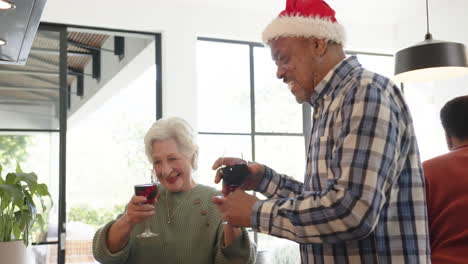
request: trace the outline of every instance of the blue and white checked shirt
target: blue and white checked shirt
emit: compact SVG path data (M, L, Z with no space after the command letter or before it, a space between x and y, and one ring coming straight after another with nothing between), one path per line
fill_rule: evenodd
M267 196L268 200L255 202L251 220L253 230L292 240L300 243L302 263L430 263L430 250L423 174L410 114L399 89L387 78L363 69L355 57L350 57L337 64L316 87L310 102L314 110L312 133L307 156L305 182L301 183L288 176L280 174L267 167L265 175L257 190Z

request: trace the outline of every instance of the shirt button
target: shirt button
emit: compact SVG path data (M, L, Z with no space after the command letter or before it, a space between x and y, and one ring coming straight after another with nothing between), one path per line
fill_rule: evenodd
M201 213L201 215L205 216L207 213L207 211L206 210L202 210Z

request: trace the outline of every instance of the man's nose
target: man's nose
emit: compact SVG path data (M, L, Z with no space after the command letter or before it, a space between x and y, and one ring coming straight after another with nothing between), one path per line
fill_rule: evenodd
M278 66L277 65L277 70L276 75L278 79L283 79L283 77L285 73L284 69L282 68L284 67Z

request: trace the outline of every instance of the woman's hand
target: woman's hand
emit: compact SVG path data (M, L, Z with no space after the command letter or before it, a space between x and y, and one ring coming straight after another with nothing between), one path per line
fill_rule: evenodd
M224 240L223 242L225 247L229 246L235 239L237 237L242 233L240 232L242 232L240 228L232 226L231 224L227 223L228 224L223 224Z
M155 214L155 210L154 204L147 204L147 199L143 196L136 196L134 195L131 199L127 205L127 209L124 216L125 221L133 227L135 225L143 222ZM156 203L159 195L158 195L155 200Z
M265 173L265 168L262 164L254 162L247 162L243 159L228 157L217 158L212 167L213 170L216 170L215 183L219 183L221 181L222 177L221 173L219 169L222 165L229 166L239 164L247 164L249 172L249 174L240 188L244 190L255 190L261 181ZM224 185L223 187L223 194L224 192Z
M147 200L144 196L133 196L127 205L127 209L124 215L119 218L110 228L107 237L107 247L111 253L115 253L121 250L127 244L130 237L131 232L135 224L141 223L150 217L155 214L154 204L146 204ZM159 196L159 193L155 200L156 203Z

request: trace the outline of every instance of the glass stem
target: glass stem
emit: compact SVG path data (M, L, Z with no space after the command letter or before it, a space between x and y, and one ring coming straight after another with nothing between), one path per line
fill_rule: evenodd
M148 222L146 219L144 223L145 229L144 233L150 233L151 232L149 227Z

